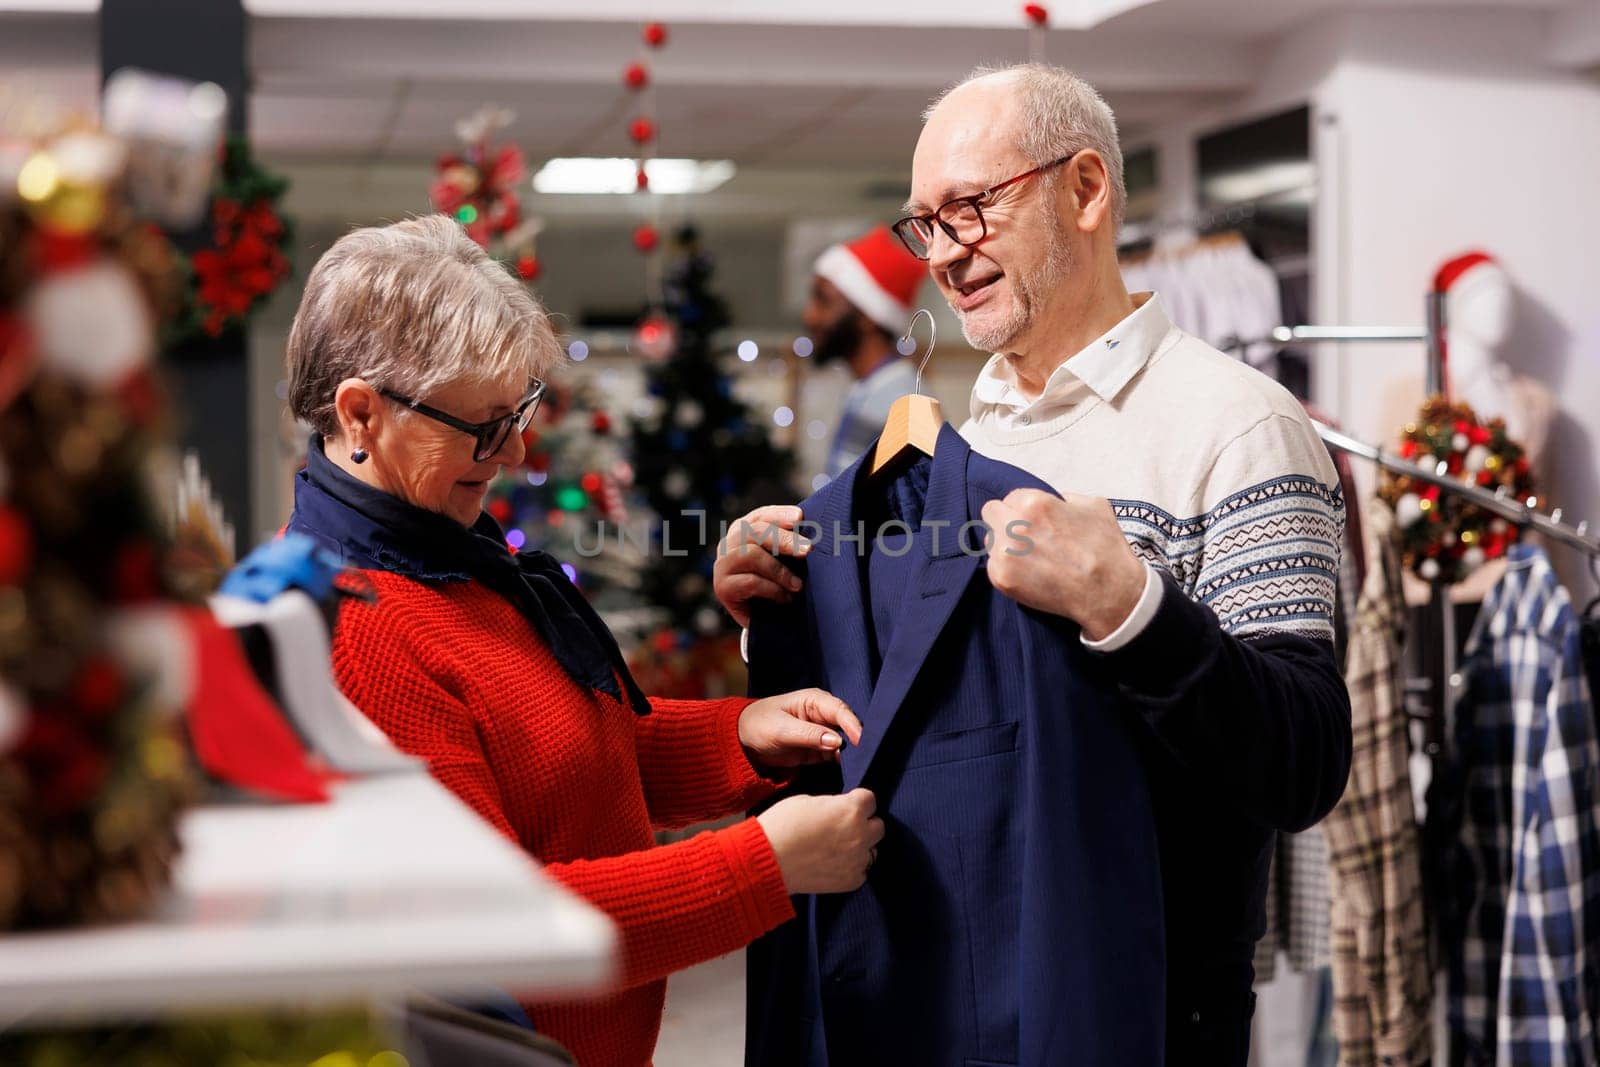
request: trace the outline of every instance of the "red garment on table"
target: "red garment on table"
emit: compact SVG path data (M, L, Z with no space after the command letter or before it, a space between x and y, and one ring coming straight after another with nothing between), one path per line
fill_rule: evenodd
M235 634L215 621L207 609L189 609L180 615L193 645L195 670L186 722L193 749L202 768L216 780L269 799L317 803L328 799L327 785L339 778L314 765L281 710L264 690L250 666Z
M342 608L333 643L334 672L345 693L405 751L426 758L435 777L509 838L537 857L550 874L610 916L621 935L621 988L606 996L568 1003L526 1005L537 1029L566 1045L585 1067L637 1067L649 1063L658 1036L668 974L738 949L794 914L772 848L755 819L658 848L651 829L682 826L747 809L778 786L755 773L737 739L737 719L749 700L687 701L652 699L648 717L572 681L514 605L478 582L426 583L384 572L366 571L378 593L376 604L349 602Z

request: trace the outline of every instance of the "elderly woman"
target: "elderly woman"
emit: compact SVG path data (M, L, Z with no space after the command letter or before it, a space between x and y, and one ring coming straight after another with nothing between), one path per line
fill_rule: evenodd
M785 766L838 757L839 733L859 740L860 725L848 707L814 689L765 700L682 701L647 698L633 681L612 635L551 558L540 551L509 554L502 530L480 509L492 478L524 457L522 437L561 353L538 302L443 216L349 233L321 258L308 281L287 347L292 410L315 428L288 529L314 537L371 578L377 602L344 608L334 636L334 670L342 688L400 747L427 760L433 775L565 884L611 916L621 933L622 969L619 988L601 999L527 1007L536 1028L567 1045L585 1067L647 1065L654 1050L669 973L738 949L792 916L790 893L845 892L860 886L883 832L869 793L785 799L752 820L656 848L651 828L680 826L745 810L777 789Z

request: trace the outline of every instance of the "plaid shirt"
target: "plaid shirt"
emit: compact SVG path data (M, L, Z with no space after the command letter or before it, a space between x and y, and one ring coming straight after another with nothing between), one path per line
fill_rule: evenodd
M1465 940L1449 963L1449 1024L1465 1063L1507 1065L1596 1065L1595 1014L1600 1001L1600 835L1596 822L1600 747L1581 663L1579 622L1542 549L1522 545L1512 548L1507 575L1491 593L1468 642L1464 667L1466 693L1458 708L1455 740L1466 777L1465 815L1460 842L1466 862Z
M1333 885L1332 932L1335 1036L1339 1042L1341 1067L1416 1067L1429 1061L1432 988L1421 887L1420 846L1412 796L1406 714L1403 706L1399 646L1406 614L1401 595L1400 564L1389 536L1393 516L1382 503L1373 502L1367 513L1367 569L1347 637L1346 678L1352 705L1353 758L1350 779L1342 799L1322 825L1330 846Z

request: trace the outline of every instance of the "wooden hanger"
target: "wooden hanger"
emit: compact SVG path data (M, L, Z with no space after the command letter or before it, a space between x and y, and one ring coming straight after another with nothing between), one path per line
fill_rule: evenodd
M930 329L930 336L927 348L919 361L913 394L907 394L894 401L877 445L870 469L870 475L876 475L915 452L930 456L934 454L938 437L945 420L938 400L921 394L922 374L936 344L936 325L932 315L926 308L918 310L897 346L903 351L912 338L917 320L926 315Z

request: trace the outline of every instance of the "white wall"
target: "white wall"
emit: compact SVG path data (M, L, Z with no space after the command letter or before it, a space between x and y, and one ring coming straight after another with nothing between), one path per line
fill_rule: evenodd
M1503 261L1522 291L1517 327L1503 354L1514 369L1549 384L1563 409L1551 438L1548 496L1572 520L1600 520L1600 233L1600 82L1551 71L1543 63L1550 25L1538 15L1455 11L1449 15L1373 12L1317 19L1273 45L1258 87L1227 106L1165 129L1158 137L1166 211L1178 218L1194 212L1194 139L1210 130L1308 102L1312 106L1318 191L1313 227L1314 317L1325 324L1421 326L1425 291L1437 266L1460 252L1480 247ZM1315 400L1358 436L1381 442L1397 433L1396 418L1379 402L1422 374L1423 354L1417 345L1355 345L1317 348ZM1595 584L1576 555L1558 547L1551 556L1579 602L1591 595Z

